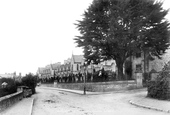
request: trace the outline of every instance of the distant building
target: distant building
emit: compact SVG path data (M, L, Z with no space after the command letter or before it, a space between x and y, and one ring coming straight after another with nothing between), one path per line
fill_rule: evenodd
M51 65L53 73L53 76L56 77L57 76L59 71L59 67L61 66L61 63L57 62L59 63L51 64Z
M20 75L18 76L17 77L16 72L12 73L10 73L0 74L0 78L10 78L20 81L21 79Z
M84 59L83 55L72 55L71 62L71 70L73 74L77 74L81 71L81 67L83 63Z
M85 73L84 72L84 56L82 55L72 55L72 57L67 59L68 60L64 60L64 64L59 63L59 62L57 63L48 65L45 67L38 68L37 75L38 73L39 78L44 79L48 79L52 77L61 77L59 78L67 77L71 74ZM114 60L109 60L107 61L101 62L101 63L96 65L91 63L91 64L86 67L87 71L87 72L92 73L93 70L98 71L102 69L103 67L104 69L105 70L114 71L115 73L116 69L116 65Z
M13 72L12 74L0 74L0 78L13 78L14 76Z
M104 61L100 63L100 67L103 68L104 68L104 70L108 71L106 70L111 71L115 72L116 70L116 65L115 60L111 59L111 60Z
M16 75L14 77L15 81L21 82L22 78L22 74L20 72L19 75L14 74Z
M37 74L39 78L42 78L43 76L42 77L44 68L43 67L39 67L37 71Z
M51 65L47 65L47 66L42 68L38 68L38 71L37 71L39 78L45 79L49 79L49 78L53 77L53 71Z

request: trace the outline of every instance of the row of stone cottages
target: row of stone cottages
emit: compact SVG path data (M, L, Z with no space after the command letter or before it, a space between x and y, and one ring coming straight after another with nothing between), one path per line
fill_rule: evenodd
M167 53L164 54L162 60L155 58L155 60L150 59L150 55L142 53L136 53L136 55L131 57L127 59L124 65L124 74L128 76L128 78L133 79L135 79L135 73L138 69L139 70L143 73L145 72L149 72L152 70L154 70L158 72L160 71L165 63L169 61L170 57L170 50L167 50ZM62 77L67 76L72 73L73 74L84 73L84 68L82 68L84 63L84 59L82 55L72 55L72 57L67 60L64 61L64 64L59 63L59 62L54 64L50 64L45 67L38 68L37 74L39 75L39 78L43 79L47 79L58 76L62 78ZM104 70L108 70L117 73L117 69L116 64L114 60L110 60L99 63L98 65L96 65L92 64L87 67L87 70L90 74L94 68L96 72L104 68Z

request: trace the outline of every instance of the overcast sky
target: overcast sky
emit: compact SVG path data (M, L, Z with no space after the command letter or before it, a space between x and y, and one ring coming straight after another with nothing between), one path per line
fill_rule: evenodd
M17 74L21 72L23 76L24 75L29 72L36 73L38 67L43 67L51 63L62 62L66 59L71 57L72 53L75 54L83 54L81 49L76 47L73 38L79 33L74 24L78 20L82 19L82 15L85 9L87 9L90 4L93 0L0 0L0 74L17 72ZM169 0L165 0L165 8L169 7L170 2Z

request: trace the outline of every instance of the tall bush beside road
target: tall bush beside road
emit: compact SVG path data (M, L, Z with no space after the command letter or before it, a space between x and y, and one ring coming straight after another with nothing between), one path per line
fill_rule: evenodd
M37 81L37 76L30 73L26 75L26 76L22 78L22 84L29 87L30 88L31 88L33 94L36 92L35 87L36 89Z
M170 62L166 63L168 64L165 64L164 68L162 70L159 75L156 79L155 81L150 81L148 85L148 97L160 99L170 99Z

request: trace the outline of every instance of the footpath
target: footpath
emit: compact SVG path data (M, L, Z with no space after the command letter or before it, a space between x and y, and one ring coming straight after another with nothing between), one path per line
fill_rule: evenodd
M159 100L147 97L147 89L145 88L141 88L143 89L127 90L120 91L104 92L90 92L86 91L86 95L94 95L107 94L107 93L109 94L114 92L119 93L129 92L136 93L134 92L138 93L134 95L133 96L129 101L129 103L135 106L153 110L160 111L168 113L170 113L170 101L164 100ZM59 88L49 87L42 86L41 88L48 88L56 90L64 91L72 93L80 94L83 95L83 91L78 90L64 89Z
M165 113L170 113L170 101L166 100L160 100L147 97L146 98L147 92L142 92L139 94L135 95L133 99L129 100L129 103L138 107L140 107L154 110L158 111L167 112Z
M10 107L5 110L1 112L0 111L0 115L31 115L32 114L32 110L34 101L34 98L30 97L26 98L24 98L20 101L16 103Z

